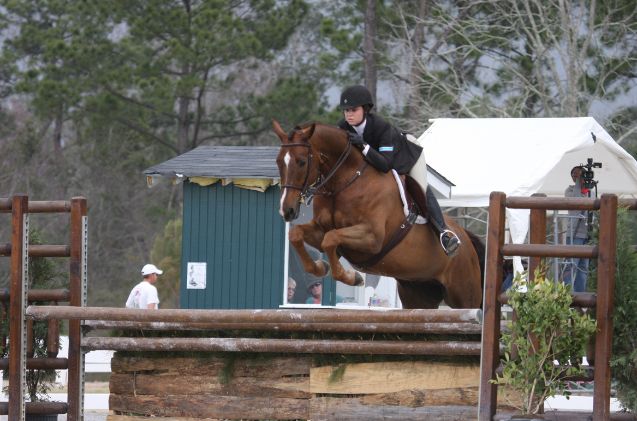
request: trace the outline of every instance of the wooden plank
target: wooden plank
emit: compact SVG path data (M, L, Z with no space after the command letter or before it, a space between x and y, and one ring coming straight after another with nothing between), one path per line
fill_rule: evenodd
M611 372L610 363L613 332L613 319L616 259L616 248L617 196L604 193L601 198L599 222L599 254L597 264L597 303L596 312L597 330L595 346L595 366L594 377L593 418L597 420L608 419L610 414L610 390Z
M546 244L546 210L542 209L530 209L530 244ZM529 258L528 272L529 280L533 280L535 275L535 270L540 266L541 258L534 256ZM535 193L533 197L546 197L546 195Z
M362 396L359 397L361 403L367 405L399 406L408 407L439 406L445 405L458 406L472 406L477 408L479 391L478 385L472 387L445 389L417 390L406 390L394 393L379 394Z
M478 363L463 363L412 361L406 362L364 363L356 364L347 364L342 378L337 381L330 381L330 377L335 370L336 366L328 366L312 368L310 372L310 392L325 394L367 394L390 393L413 389L422 390L449 389L455 388L476 387L480 384L480 368Z
M171 358L168 364L168 358L158 358L122 356L121 353L115 353L111 361L111 372L116 373L151 372L167 372L171 370L175 371L178 370L184 374L201 372L201 370L208 369L212 370L221 368L225 365L227 360L221 357L213 356L202 358L187 358L177 357Z
M110 414L106 416L106 421L141 421L143 420L148 421L148 417L143 416L139 416L117 415ZM202 421L202 418L182 417L153 417L151 421ZM220 419L214 418L206 418L205 421L226 421Z
M441 406L419 407L401 407L382 405L367 405L361 402L360 398L339 398L324 397L313 399L310 404L310 419L319 420L358 421L362 420L371 421L381 420L385 421L424 420L449 421L458 421L475 420L477 415L477 408L473 406Z
M87 200L82 197L73 197L71 201L69 279L69 306L81 307L86 305L85 282L83 275L85 261L83 240L84 236L84 219L87 215ZM68 406L67 421L83 421L84 363L84 355L81 349L81 340L83 335L80 320L68 320L68 369L67 396Z
M156 397L152 396L124 396L111 394L109 398L109 409L113 411L150 416L171 417L180 417L238 419L309 419L309 400L305 399L273 398L265 398L251 397L243 398L231 396L199 395L184 399L184 395L176 395Z
M483 310L483 321L480 392L478 421L491 421L497 406L497 385L490 383L495 377L495 371L499 361L499 351L501 308L498 298L502 284L503 264L502 248L504 241L505 209L506 194L500 192L491 192L490 199L487 239L487 245Z
M28 244L25 251L25 244L28 239L28 214L27 216L28 199L27 195L15 195L12 200L12 229L10 280L9 325L9 377L8 393L9 397L8 408L8 418L12 420L23 420L25 412L23 382L25 381L26 351L22 348L25 335L24 307L28 292L28 284L25 278L27 267L24 263L24 254L28 252Z
M116 373L131 373L135 372L176 373L184 376L191 375L203 375L208 372L211 377L231 364L233 366L232 377L246 377L277 378L285 376L309 376L312 358L308 356L280 357L267 358L263 357L253 358L236 358L216 356L194 358L194 357L159 358L137 357L125 357L116 353L111 362L111 372Z
M266 397L309 398L309 377L285 377L277 379L268 378L232 377L227 384L222 384L218 374L195 376L191 375L185 376L176 374L162 375L132 374L123 374L113 373L110 378L109 387L111 393L122 395L152 395L157 396L207 394L216 394L225 396Z

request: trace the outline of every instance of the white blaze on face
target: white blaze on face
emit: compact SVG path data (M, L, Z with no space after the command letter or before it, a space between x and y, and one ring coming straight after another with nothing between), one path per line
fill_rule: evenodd
M283 205L285 198L287 194L287 188L283 188L283 191L281 195L280 206L280 211L279 209L280 214L282 217L284 216ZM287 152L284 158L285 167L284 172L285 170L285 178L287 181L287 175L289 164L289 163L291 159L289 152ZM283 175L282 173L282 177L283 179Z

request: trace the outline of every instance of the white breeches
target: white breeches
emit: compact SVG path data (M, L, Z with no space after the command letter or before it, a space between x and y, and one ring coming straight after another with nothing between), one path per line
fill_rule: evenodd
M421 187L424 195L426 193L428 185L427 180L427 169L424 151L420 156L416 163L412 168L409 173L412 178L418 182ZM410 134L407 134L407 140L419 145L418 139L414 136Z

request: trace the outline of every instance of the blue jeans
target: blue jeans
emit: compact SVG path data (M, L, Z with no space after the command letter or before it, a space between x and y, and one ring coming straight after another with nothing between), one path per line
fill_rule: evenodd
M586 286L589 263L589 259L583 258L575 258L575 257L567 260L562 282L571 284L573 292L586 292ZM568 239L566 244L579 245L583 245L588 243L587 239L581 238L573 238L572 241Z
M513 276L513 272L509 272L506 276L502 283L501 292L505 292L512 286Z

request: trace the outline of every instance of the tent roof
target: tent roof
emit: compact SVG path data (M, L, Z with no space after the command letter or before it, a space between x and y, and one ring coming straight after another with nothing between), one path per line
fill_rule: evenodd
M442 206L487 207L491 191L502 191L509 196L529 196L535 193L544 193L549 196L563 196L566 187L571 184L570 171L573 166L587 163L588 157L602 164L602 168L594 168L594 179L598 181L598 193L613 193L623 197L637 197L637 161L614 141L610 135L591 117L574 118L482 119L434 119L432 124L423 134L419 140L425 151L427 162L438 170L454 184L451 198L439 200Z

